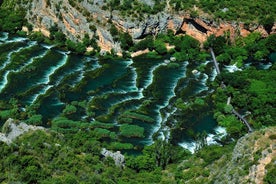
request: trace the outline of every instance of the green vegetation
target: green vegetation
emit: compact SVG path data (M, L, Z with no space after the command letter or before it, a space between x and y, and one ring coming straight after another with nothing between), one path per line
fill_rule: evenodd
M123 123L125 122L132 121L129 119L134 119L139 120L144 122L153 123L154 123L154 119L146 115L134 112L129 111L125 111L124 113L120 115L119 120L119 122Z
M267 165L265 169L267 170L267 172L264 179L264 183L267 184L271 184L275 183L276 173L276 168L274 162L275 164L275 158L273 159L269 165Z
M0 31L4 31L8 32L13 33L13 34L22 29L22 26L27 23L26 22L24 18L25 16L25 12L22 10L16 10L4 8L0 7Z
M249 24L253 22L258 23L258 22L262 23L266 22L262 20L266 20L268 23L271 22L271 18L276 16L275 6L276 7L275 2L266 0L257 1L251 0L241 2L237 0L230 0L232 1L222 0L218 2L207 0L195 1L189 0L184 2L180 0L171 0L170 3L171 7L176 11L187 10L194 16L198 16L201 10L202 11L211 15L212 15L214 19L232 20L237 21L244 21ZM194 6L200 7L198 11L194 11Z
M111 96L106 95L96 96L90 101L80 101L66 102L60 115L54 119L44 120L42 115L38 113L39 102L23 108L17 100L42 87L32 88L23 93L17 94L7 102L0 100L0 116L1 124L10 117L24 121L28 124L48 126L50 130L46 131L30 132L16 140L10 146L0 142L1 159L0 164L0 183L11 183L15 182L32 183L204 183L213 183L217 173L211 169L220 169L231 161L231 156L235 141L247 132L246 128L231 112L233 108L244 113L255 130L275 125L276 86L275 81L276 72L275 61L268 70L259 70L252 66L245 68L245 63L249 60L253 63L268 63L270 54L276 52L276 34L263 38L260 33L255 32L244 38L236 37L234 41L229 39L229 32L219 37L211 35L202 48L198 41L187 35L176 35L170 30L166 33L154 36L148 35L135 45L129 34L120 32L114 24L108 24L110 32L115 42L120 42L122 50L135 51L150 49L144 57L153 59L174 56L176 61L160 67L155 74L165 69L176 70L180 67L182 61L188 61L203 73L206 69L205 65L198 63L210 58L208 50L211 46L216 53L218 62L222 65L235 64L244 70L233 73L223 71L214 82L209 82L208 87L214 89L212 94L201 93L194 97L189 97L189 90L175 90L176 97L171 100L172 107L176 107L176 112L166 124L171 130L171 139L162 141L154 137L154 144L143 147L132 142L147 135L147 129L142 125L156 123L152 116L152 104L161 99L159 83L162 76L154 78L153 84L143 91L144 98L138 110L131 110L121 109L119 104L112 106L106 114L98 116L99 111L105 109L103 102ZM217 19L232 20L246 20L245 24L260 22L269 33L274 22L275 12L275 2L261 0L257 2L250 0L246 2L226 1L215 2L211 1L189 1L170 0L172 11L188 10L192 17L198 17L200 12L194 10L194 5L211 14ZM63 49L68 49L78 54L94 54L100 50L96 42L97 38L96 33L91 39L87 33L79 43L67 39L55 24L50 30L50 37L46 38L40 33L30 33L29 38L42 42L54 44ZM108 1L105 8L113 12L119 10L122 15L132 18L143 19L145 15L156 14L163 10L166 5L165 1L154 1L154 6L142 5L140 1L118 0ZM220 140L221 146L217 145L207 146L206 140L208 136L204 132L200 134L193 131L192 127L205 115L214 110L214 117L219 125L227 128L228 136ZM115 57L116 53L113 49L109 54L100 57L102 67L85 73L84 77L78 85L74 86L65 85L57 87L56 91L69 91L71 96L83 94L81 90L90 80L101 76L104 71L111 66L108 62ZM19 10L13 11L2 7L0 14L0 30L25 35L20 30L23 25L30 27L24 20L24 13ZM109 158L102 158L100 151L103 147L115 151L137 151L141 154L134 156L126 155L126 164L124 168L115 167L113 160ZM251 165L258 163L262 155L261 149L247 152L247 157L237 161L235 165L248 162L230 172L240 171L240 175L247 175ZM186 150L175 145L179 136L184 130L196 143L196 152L193 156ZM24 65L23 60L31 55L29 48L11 55L11 62L7 65L7 69L14 70ZM275 176L275 167L272 163L266 167L267 171L264 181L268 183L273 183ZM34 75L33 71L43 67L35 59L32 65L23 68L22 73L28 73L30 78ZM7 49L13 46L7 45L1 49L0 59L4 61L7 57ZM113 114L118 114L118 124L111 123ZM69 0L70 4L75 7L80 2ZM228 96L232 96L231 105L226 105ZM92 53L86 53L86 47L93 47ZM80 114L86 115L80 120L74 116ZM90 29L95 33L96 27L91 24ZM93 96L97 91L90 91L86 93ZM67 99L62 94L58 94L61 100ZM227 87L220 88L222 80ZM253 153L253 160L246 158ZM271 140L276 138L274 134L269 136ZM124 57L128 57L130 53L124 52ZM20 84L16 81L12 87ZM47 7L52 4L47 0ZM132 143L125 143L128 139ZM256 6L260 11L256 12ZM186 71L187 75L192 72Z
M218 80L222 79L229 86L224 90L218 90L214 95L216 103L216 109L223 114L217 114L216 117L218 121L226 125L231 115L221 115L225 114L224 105L226 101L227 96L232 96L231 104L235 107L251 113L247 117L252 124L254 128L259 128L263 126L267 126L274 125L276 120L274 114L276 113L274 108L271 106L276 102L275 95L275 85L272 79L275 78L276 74L275 68L274 66L267 70L257 70L254 68L249 68L241 72L229 73L224 73L218 77ZM237 132L239 132L241 127L237 128L238 124L236 124ZM234 126L234 124L229 122L231 126Z
M195 181L199 183L210 183L224 181L231 174L235 175L230 181L246 182L245 178L254 162L251 157L245 156L253 151L255 140L260 145L254 153L256 161L262 158L257 156L266 146L262 142L268 142L264 134L273 135L275 128L271 130L266 129L255 132L245 139L243 139L240 147L235 147L235 153L241 155L232 155L234 144L222 146L212 145L214 146L204 147L193 155L180 147L176 147L165 141L157 140L154 144L145 147L141 155L133 156L125 154L125 166L121 167L115 166L114 162L110 157L105 158L100 154L102 146L106 146L95 135L95 131L87 130L81 130L73 134L62 134L52 131L40 131L29 132L18 138L10 145L0 142L0 149L2 156L0 163L0 180L2 183L11 182L38 183L124 183L133 183L137 184L142 183L194 183ZM273 183L275 175L274 159L270 164L266 166L267 172L264 179L264 183ZM113 143L109 145L108 149L132 149L131 144ZM272 139L268 144L272 143Z
M126 137L137 137L141 138L144 137L144 128L136 125L132 125L124 124L120 126L120 135Z

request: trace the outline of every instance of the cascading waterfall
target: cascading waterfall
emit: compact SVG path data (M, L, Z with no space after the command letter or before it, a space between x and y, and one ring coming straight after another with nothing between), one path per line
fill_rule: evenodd
M55 85L51 85L49 84L51 80L50 79L53 74L61 67L67 62L68 57L67 53L64 52L60 53L64 55L62 60L58 63L58 65L51 68L49 72L48 72L44 78L44 80L40 83L36 84L38 85L43 84L44 86L44 87L39 93L34 95L31 99L30 104L31 104L35 103L37 99L41 96L45 95L49 89L50 89ZM57 84L61 81L55 81L56 85Z
M15 72L19 70L20 70L20 68L16 70L5 70L6 67L10 64L12 60L11 59L12 54L17 53L24 49L30 48L36 44L36 42L29 42L27 46L18 48L19 49L14 50L8 54L7 59L4 63L0 68L0 72L4 71L4 74L2 80L0 82L0 94L1 92L5 87L8 83L8 76L10 73L11 72Z
M2 33L2 34L0 38L0 41L3 42L5 42L8 38L9 34L6 32Z
M167 96L165 101L164 101L162 105L157 105L157 109L155 110L158 115L157 118L157 124L155 128L153 129L152 134L152 135L156 132L161 128L162 120L164 123L164 119L162 119L161 110L162 109L168 106L169 104L170 99L176 96L175 91L175 89L179 80L180 79L186 76L185 74L186 68L188 64L188 62L183 62L182 66L180 68L180 72L171 83L171 86L169 87L170 91L169 95Z
M211 81L215 79L216 75L215 71L207 73L199 72L195 75L191 75L191 69L188 62L174 63L166 63L162 60L150 60L144 59L140 60L114 61L98 61L98 59L87 56L81 56L66 52L60 51L53 45L39 44L20 37L9 37L9 35L4 33L0 38L0 45L7 44L9 45L4 56L7 58L0 67L1 76L0 87L0 94L1 98L8 98L20 96L19 100L22 105L28 105L35 104L40 106L38 113L42 114L46 121L51 119L59 115L67 104L73 101L79 101L94 102L95 99L100 99L102 109L96 109L96 114L95 118L108 114L112 117L110 123L120 126L117 122L118 116L126 111L132 110L143 115L144 112L138 110L146 103L150 103L150 107L145 107L145 115L155 120L150 123L134 119L132 124L144 127L145 131L145 138L133 139L129 138L128 140L138 144L152 144L152 135L157 132L164 139L168 139L171 137L169 128L166 124L170 117L174 115L177 109L174 105L176 95L179 94L179 90L187 89L187 98L194 95L194 97L205 90L209 90L206 84L207 80ZM12 54L14 53L21 54L25 56L23 61L19 63L13 63ZM85 112L81 113L77 112L81 121L89 116ZM26 54L25 48L38 53L34 54ZM213 139L217 135L213 133L208 136L208 141ZM203 65L207 65L211 61L206 61ZM187 144L183 142L181 145Z

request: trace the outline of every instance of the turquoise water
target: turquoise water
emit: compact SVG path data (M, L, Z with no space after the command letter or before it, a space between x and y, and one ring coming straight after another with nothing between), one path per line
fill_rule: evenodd
M90 121L94 119L113 124L119 127L118 120L119 116L129 110L146 115L154 121L150 123L136 119L133 119L132 125L142 126L145 130L144 138L119 138L123 142L129 142L139 146L152 143L152 137L154 133L163 131L163 125L169 124L172 121L176 111L174 105L175 100L179 95L184 96L186 100L199 96L205 96L210 90L205 83L215 77L211 63L207 64L205 73L192 74L192 71L201 63L180 62L178 67L172 67L165 64L164 59L152 60L154 59L137 58L133 60L116 60L100 61L96 58L92 57L76 55L66 52L61 51L53 47L31 41L24 38L13 37L3 33L0 36L0 49L1 53L0 64L0 100L7 101L11 98L16 98L23 108L33 104L38 104L37 113L43 115L44 126L48 126L48 122L61 114L67 104L69 104L73 101L86 101L92 109L93 115L87 113L85 109L80 110L75 114L70 117L75 120L83 120ZM188 117L194 124L190 126L194 131L199 132L205 131L210 132L216 127L216 123L213 119L211 114L196 119L198 111ZM181 130L175 140L176 144L190 139L189 135L183 130ZM19 62L13 58L20 56ZM105 116L109 116L107 120L103 120Z

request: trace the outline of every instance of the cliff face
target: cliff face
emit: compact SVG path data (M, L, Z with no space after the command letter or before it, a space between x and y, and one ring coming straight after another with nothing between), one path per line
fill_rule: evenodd
M252 183L260 184L265 183L264 180L265 177L268 172L267 166L272 164L275 168L276 150L276 136L275 132L276 130L276 126L270 127L256 131L255 131L240 138L235 145L233 150L226 150L220 158L214 160L211 164L202 166L205 157L193 157L188 160L184 160L180 165L179 163L179 170L183 169L182 172L184 176L192 172L193 176L191 180L183 180L183 183L187 184L198 183L230 184L245 184ZM207 174L195 174L198 166L201 166L200 173L209 173ZM189 166L193 164L193 167ZM215 152L212 153L215 155Z
M173 30L176 34L183 33L193 37L203 43L209 35L214 34L217 36L223 35L225 32L229 32L232 38L238 35L245 36L254 31L258 31L262 33L263 36L267 36L267 33L263 27L258 25L251 26L246 29L244 25L240 23L236 23L222 22L218 23L208 20L207 16L202 16L199 18L192 18L184 12L172 12L168 2L163 12L160 12L154 15L146 15L133 17L123 16L121 11L115 10L111 10L112 8L104 0L84 0L80 1L62 0L33 0L22 4L20 3L15 6L26 9L27 13L26 18L33 26L35 31L41 31L44 35L49 36L49 29L55 25L72 40L81 40L87 33L91 38L97 34L98 45L104 50L109 50L112 48L116 51L120 51L120 44L115 42L112 37L109 30L112 22L119 30L129 33L135 41L143 38L147 35L155 35L161 32L165 32L169 29ZM151 6L155 3L151 1L141 1L140 2ZM94 25L98 29L95 31L91 30ZM272 32L276 32L276 25L275 25Z
M214 183L226 183L263 183L264 176L266 175L266 166L275 160L276 156L276 147L275 132L276 128L274 127L263 129L246 135L240 139L238 141L233 151L231 160L225 165L213 172L214 176ZM219 159L218 163L223 160L224 159Z

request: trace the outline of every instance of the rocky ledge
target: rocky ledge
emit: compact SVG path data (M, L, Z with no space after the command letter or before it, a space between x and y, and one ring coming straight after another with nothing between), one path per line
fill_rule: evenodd
M46 129L44 127L28 125L27 124L23 122L19 122L10 118L5 122L2 129L2 133L0 133L0 141L5 143L10 144L18 137L23 134L30 131L42 130Z
M101 152L101 154L105 157L111 157L114 161L116 166L120 167L124 167L125 161L124 155L122 155L120 151L114 152L110 151L105 148L103 148Z

